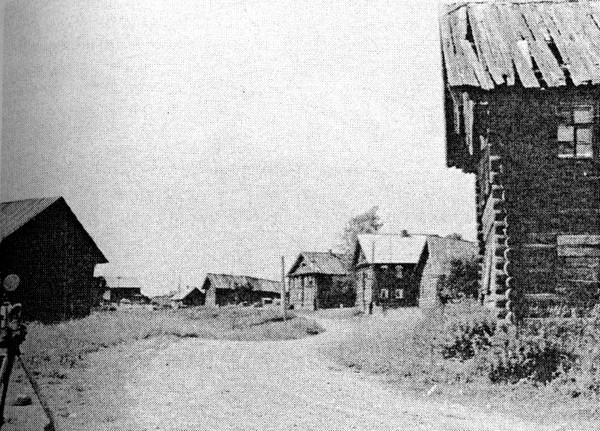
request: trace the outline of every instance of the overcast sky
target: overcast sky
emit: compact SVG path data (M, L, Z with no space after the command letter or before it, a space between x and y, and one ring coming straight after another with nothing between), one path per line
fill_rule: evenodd
M406 229L415 232L461 233L474 238L473 178L445 167L440 63L436 1L243 0L14 0L6 8L1 193L4 200L61 194L111 262L104 272L142 277L150 294L176 287L180 273L184 284L199 285L206 271L231 272L279 278L279 256L286 255L289 262L300 250L325 250L335 247L346 219L377 204L388 232Z

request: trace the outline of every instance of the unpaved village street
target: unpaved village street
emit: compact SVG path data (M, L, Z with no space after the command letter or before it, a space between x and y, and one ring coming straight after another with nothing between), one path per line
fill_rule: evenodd
M148 430L378 430L514 430L535 428L520 421L463 408L457 405L441 405L425 398L409 399L400 397L377 380L348 370L344 370L324 360L318 351L319 343L325 343L351 329L337 321L320 321L328 330L324 334L300 340L281 342L242 342L186 340L171 345L157 354L134 375L125 388L130 399L136 400L131 416L139 429Z

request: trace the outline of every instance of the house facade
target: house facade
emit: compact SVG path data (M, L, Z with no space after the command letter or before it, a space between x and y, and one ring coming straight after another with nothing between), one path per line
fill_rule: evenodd
M205 305L210 306L218 306L242 304L249 305L249 304L262 303L264 299L281 299L281 282L265 279L247 276L208 273L202 285L202 289L205 293Z
M93 307L99 305L102 293L94 277L95 265L108 262L106 258L80 223L63 198L57 197L4 202L0 204L0 272L3 276L12 273L17 274L21 280L19 288L10 295L9 300L22 303L24 319L49 322L81 317L88 315Z
M364 311L372 311L373 307L382 306L399 307L418 306L419 284L420 277L417 268L426 244L426 235L411 235L405 232L400 234L370 234L358 235L353 260L353 264L355 279L357 306Z
M301 252L287 274L289 290L289 305L294 309L308 309L313 310L343 306L349 307L354 305L355 299L355 294L348 280L348 260L346 255L330 252Z
M600 246L600 131L598 125L600 93L600 52L598 48L600 5L596 2L512 2L501 1L481 3L468 2L443 6L440 18L445 102L447 165L477 175L475 188L477 216L480 293L482 301L500 318L512 319L534 314L552 304L589 307L599 300Z

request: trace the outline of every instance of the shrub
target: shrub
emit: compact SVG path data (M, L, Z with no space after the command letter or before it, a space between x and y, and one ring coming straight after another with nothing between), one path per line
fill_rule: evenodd
M488 364L488 377L492 383L516 383L523 381L546 384L572 368L576 359L575 353L568 347L552 336L528 334L517 336L513 334L503 334L495 337L493 346L486 354L486 360Z
M488 311L479 307L467 306L457 310L449 316L442 330L445 335L441 346L441 353L444 358L456 358L462 360L467 360L473 358L479 351L488 349L492 344L492 339L496 330L496 323Z
M475 259L464 260L456 259L449 262L450 268L448 275L442 276L438 285L438 289L437 293L439 299L442 304L459 301L465 299L476 299L478 294L478 265Z

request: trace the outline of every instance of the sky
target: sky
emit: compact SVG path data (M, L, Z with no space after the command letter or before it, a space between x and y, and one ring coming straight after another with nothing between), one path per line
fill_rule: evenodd
M302 0L269 2L252 0L14 0L8 4L4 17L3 107L0 196L3 200L62 195L109 260L97 273L140 277L146 294L157 294L184 285L201 285L205 272L223 272L280 278L280 256L284 255L289 266L299 251L336 249L347 219L378 204L386 232L460 233L469 238L475 238L474 178L445 166L443 104L436 1L417 0Z

